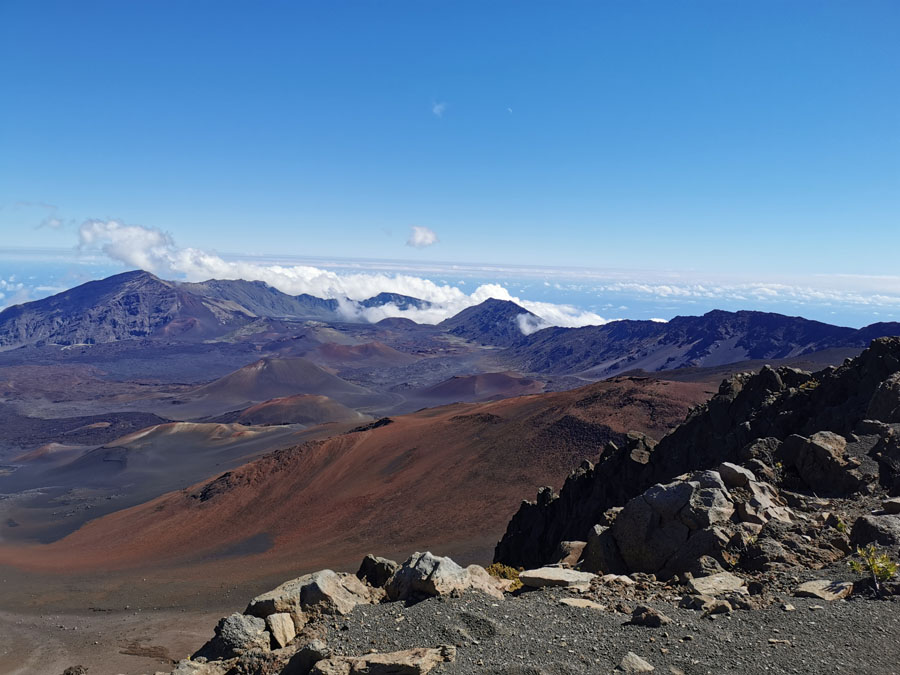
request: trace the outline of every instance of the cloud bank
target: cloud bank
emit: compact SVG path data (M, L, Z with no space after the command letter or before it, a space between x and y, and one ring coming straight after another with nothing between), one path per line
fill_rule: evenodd
M263 281L283 292L294 295L307 293L318 297L340 299L340 311L347 319L374 322L390 317L404 317L420 323L437 323L467 308L491 298L512 301L540 317L540 322L531 321L522 327L525 334L549 326L578 326L602 324L608 322L602 316L567 305L529 301L511 295L507 289L498 284L482 284L468 295L458 287L407 274L349 272L340 273L309 265L264 264L244 261L227 261L213 252L177 246L172 236L156 228L127 224L114 220L88 220L79 227L79 250L84 253L99 253L130 268L140 268L169 279L200 281L211 279L239 279ZM360 307L356 302L376 295L381 292L399 293L428 301L432 307L401 309L392 304L371 308ZM422 227L435 238L434 233Z

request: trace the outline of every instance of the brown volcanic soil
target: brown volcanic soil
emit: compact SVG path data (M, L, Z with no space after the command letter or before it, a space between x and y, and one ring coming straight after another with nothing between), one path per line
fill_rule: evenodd
M622 377L570 391L478 404L457 404L396 418L392 423L274 452L208 482L93 520L63 539L46 545L0 545L0 562L32 572L91 574L105 570L176 569L181 579L209 577L238 583L282 576L325 566L351 567L369 550L400 557L415 549L433 549L465 561L487 561L495 543L523 497L532 497L538 484L559 485L566 474L580 459L595 457L603 443L633 429L658 437L683 420L689 407L709 397L707 385Z
M410 364L421 358L397 350L377 341L356 345L346 345L334 343L321 344L310 356L331 364L345 364L357 366L364 365L397 366Z
M332 422L357 421L361 422L371 418L349 408L325 396L299 394L291 396L274 399L257 404L231 415L225 416L219 421L236 422L247 425L268 425L301 424L310 426Z
M421 391L420 395L427 398L439 399L447 401L471 401L497 399L539 393L544 390L544 383L538 380L522 377L513 373L497 372L463 376L456 376Z

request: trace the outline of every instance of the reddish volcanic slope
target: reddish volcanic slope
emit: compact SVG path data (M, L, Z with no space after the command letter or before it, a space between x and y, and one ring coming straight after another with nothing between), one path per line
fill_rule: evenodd
M272 453L206 482L94 520L60 541L44 545L0 545L0 562L35 571L79 573L166 565L187 575L209 574L211 565L222 578L236 581L318 567L351 565L369 550L398 556L425 547L465 560L485 560L523 497L532 498L538 485L560 485L568 471L583 458L595 458L604 442L632 429L659 437L683 420L689 407L711 395L708 385L624 378L593 384L577 390L529 396L487 403L456 404L395 418L393 422Z
M319 358L328 363L355 365L366 365L397 366L409 364L419 360L419 357L401 352L378 341L355 345L346 345L334 343L328 343L320 345L311 356Z
M496 372L465 376L456 376L421 391L421 396L446 401L464 401L496 399L538 393L544 390L544 382L519 376L513 373Z
M361 422L371 418L361 414L325 396L300 394L292 396L277 398L254 405L237 414L235 421L247 425L269 425L296 424L313 425L356 420Z

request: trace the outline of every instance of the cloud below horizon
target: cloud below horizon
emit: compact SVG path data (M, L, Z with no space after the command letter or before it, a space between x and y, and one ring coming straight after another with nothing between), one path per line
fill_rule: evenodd
M340 310L347 319L375 322L388 317L405 317L420 323L437 323L489 298L512 301L537 315L544 323L539 327L599 325L608 322L604 317L569 305L530 301L514 296L500 284L482 284L469 294L450 284L440 284L414 275L362 272L340 273L309 265L264 264L245 261L227 261L216 253L177 246L172 236L157 228L126 224L115 220L87 220L79 228L79 252L98 252L110 259L131 268L139 268L165 277L188 281L202 281L210 279L239 279L263 281L283 292L294 295L305 293L319 297L351 300L340 304ZM392 304L371 308L360 307L357 302L383 292L399 293L428 301L432 307L401 309ZM530 332L538 329L529 323Z

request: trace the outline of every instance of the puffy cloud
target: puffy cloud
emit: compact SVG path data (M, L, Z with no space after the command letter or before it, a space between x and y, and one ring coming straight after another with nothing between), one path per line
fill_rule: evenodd
M439 118L443 118L442 117L447 108L447 102L434 102L432 105L431 110L434 115Z
M119 221L88 220L79 227L79 249L83 252L101 252L109 258L130 267L143 269L165 277L194 281L212 279L233 279L260 280L288 294L306 293L319 297L340 299L339 310L346 319L375 322L387 317L404 317L420 323L437 323L467 308L492 298L512 301L539 316L544 323L526 325L524 332L552 325L575 326L606 323L602 317L570 306L524 300L513 296L500 284L482 284L469 295L454 285L436 283L426 278L405 274L349 272L339 274L333 271L307 265L264 264L247 261L228 261L213 253L191 248L179 248L171 236L156 228L125 224ZM393 304L370 308L361 307L356 302L376 295L381 292L391 292L415 297L432 303L430 307L401 309ZM435 233L421 227L436 239Z
M406 243L407 246L418 248L424 248L433 245L439 241L436 233L430 228L422 226L412 226L409 238Z

